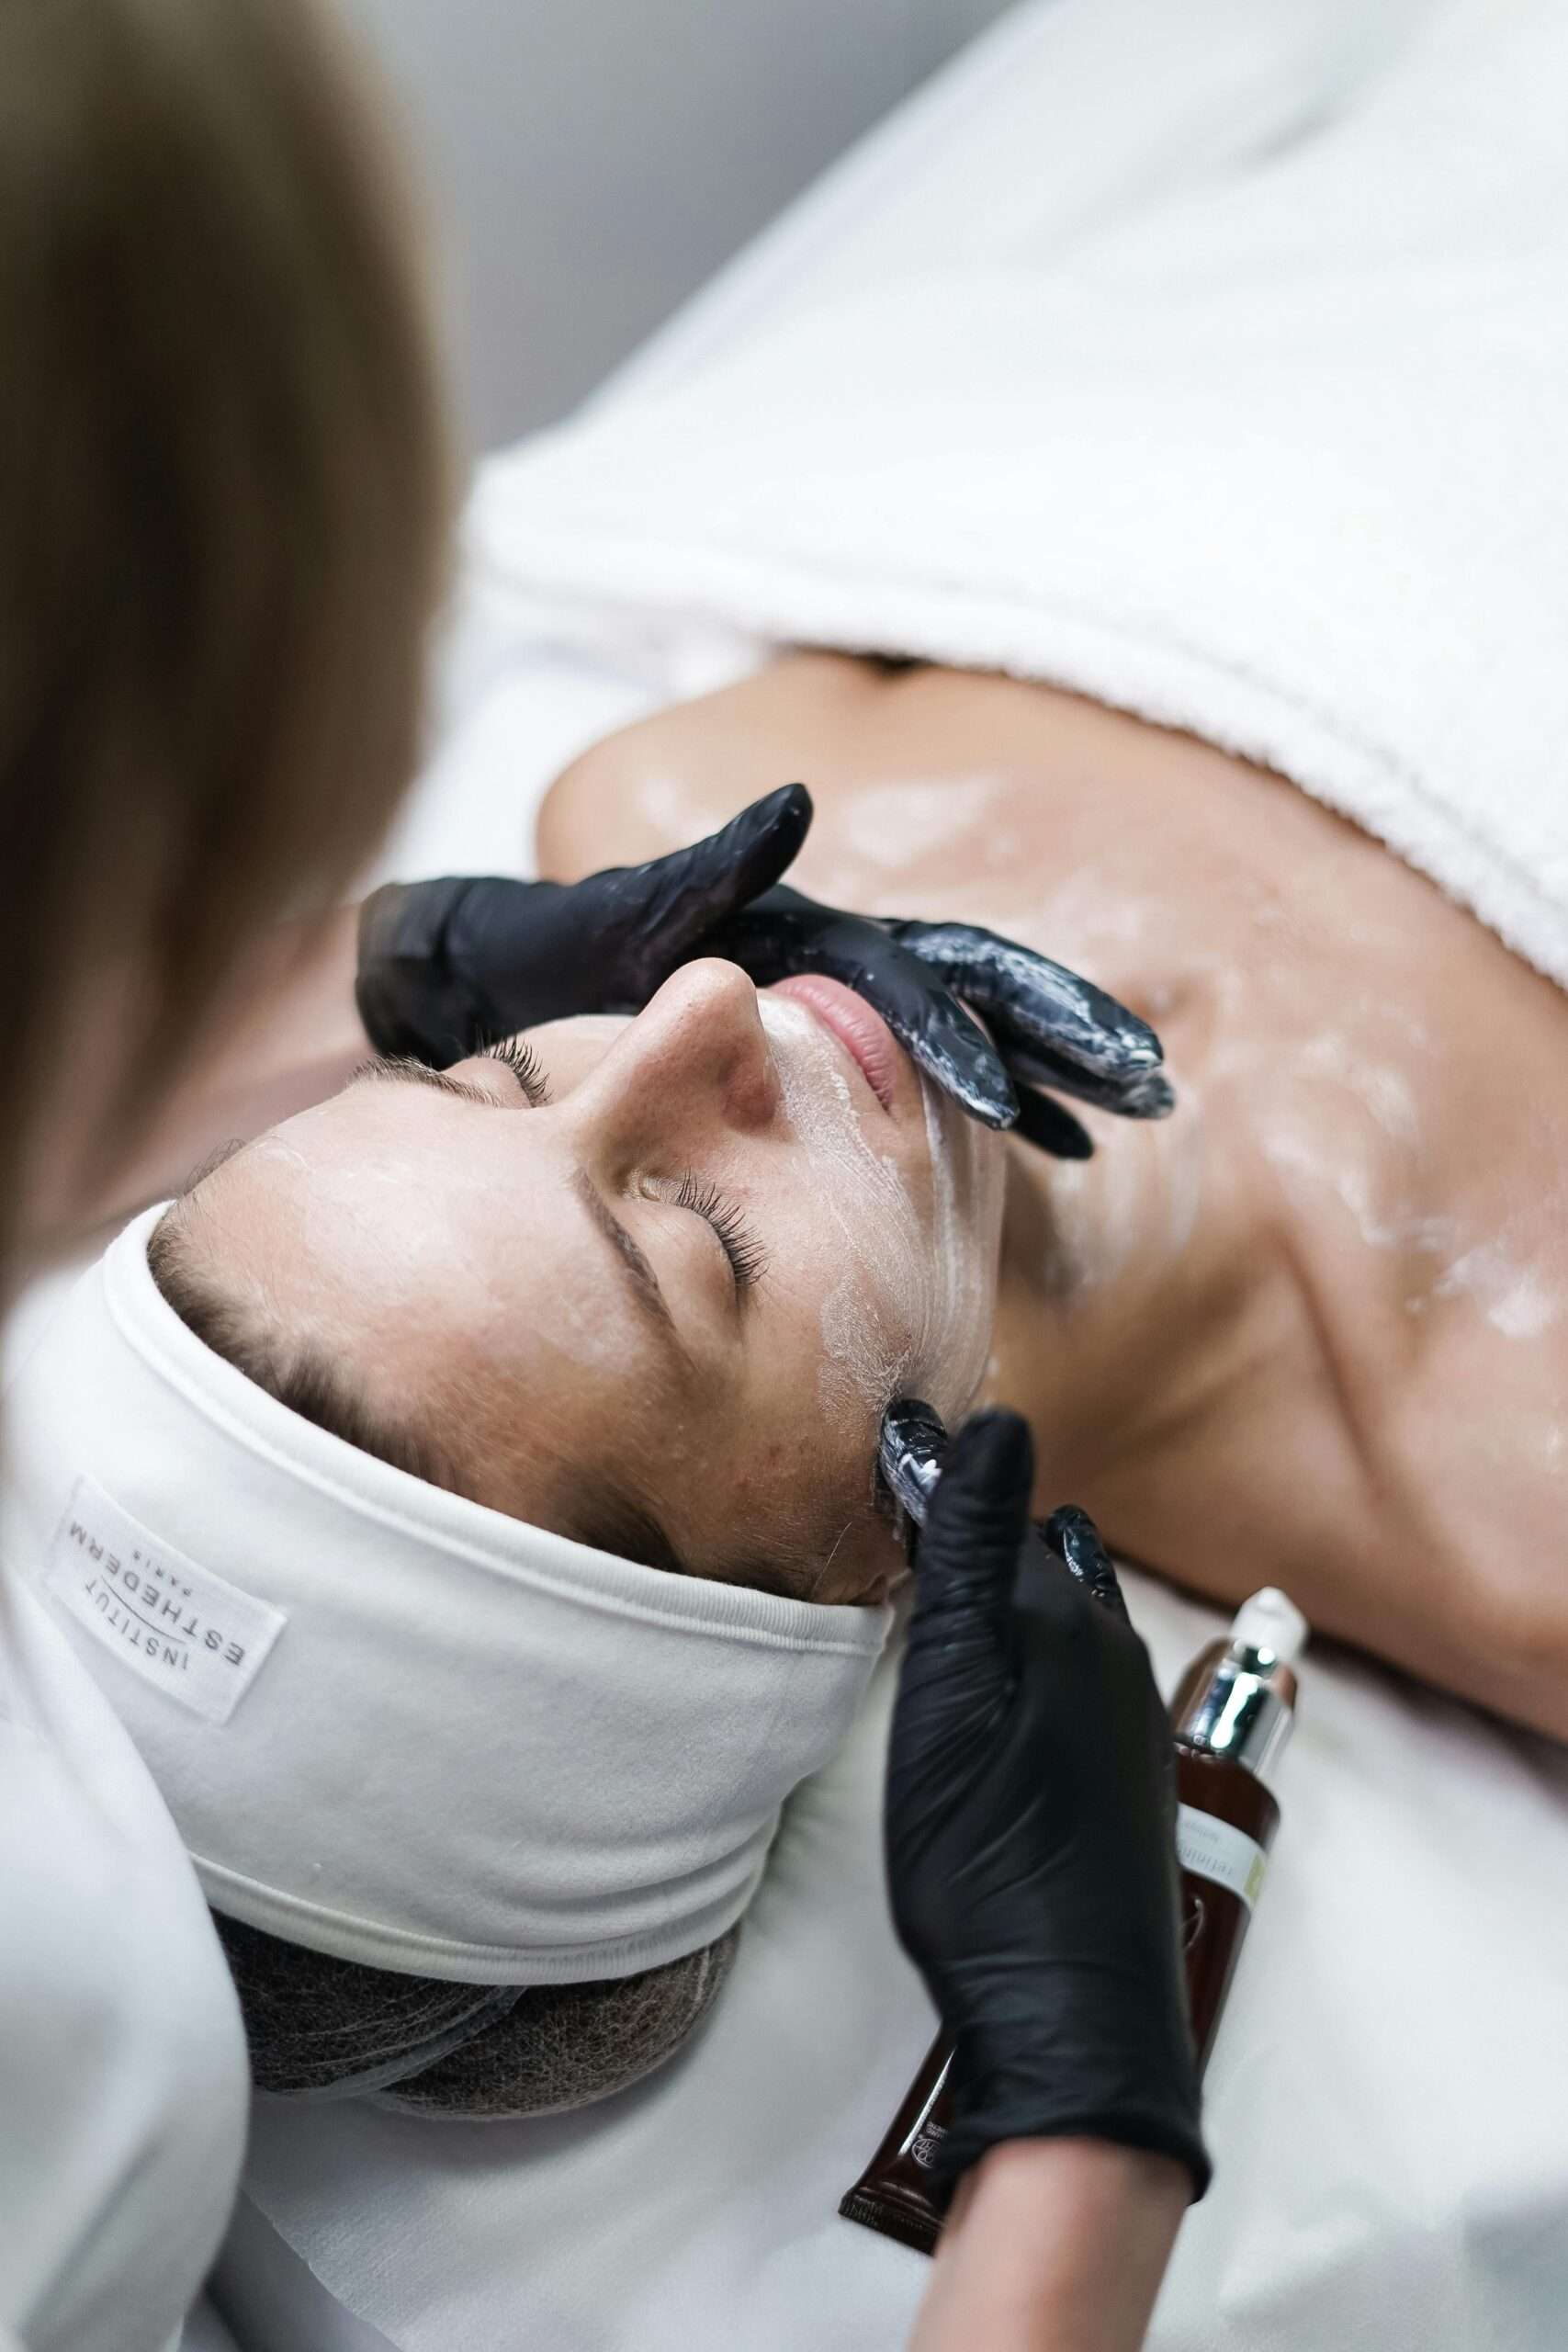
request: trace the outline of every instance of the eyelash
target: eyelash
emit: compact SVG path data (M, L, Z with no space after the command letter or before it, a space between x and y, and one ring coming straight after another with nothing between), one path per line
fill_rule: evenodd
M504 1064L513 1074L531 1106L537 1107L550 1100L542 1067L536 1053L522 1037L513 1036L484 1045L479 1050L482 1057L493 1058Z
M760 1280L766 1267L766 1253L739 1209L713 1185L689 1170L681 1177L672 1204L703 1217L715 1232L728 1259L738 1293L743 1294ZM530 1104L536 1107L550 1099L539 1057L522 1037L513 1036L489 1043L479 1049L482 1057L498 1060L512 1070Z
M680 1180L672 1204L702 1216L716 1234L729 1263L738 1293L743 1293L760 1280L766 1267L766 1254L739 1211L716 1188L688 1170Z

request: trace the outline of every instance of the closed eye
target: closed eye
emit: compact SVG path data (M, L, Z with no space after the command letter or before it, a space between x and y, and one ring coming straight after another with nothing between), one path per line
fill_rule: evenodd
M539 1107L551 1100L539 1057L524 1038L514 1035L487 1044L479 1048L479 1057L494 1059L503 1064L513 1075L521 1091L533 1107Z
M688 1170L681 1179L672 1204L700 1216L713 1229L728 1259L738 1295L742 1295L760 1280L766 1268L766 1253L740 1211L713 1185Z

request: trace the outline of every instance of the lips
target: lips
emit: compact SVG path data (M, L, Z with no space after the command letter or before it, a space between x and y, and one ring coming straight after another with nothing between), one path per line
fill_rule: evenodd
M822 975L800 975L774 984L769 993L790 997L803 1003L844 1047L886 1112L893 1115L902 1050L887 1024L870 1004L841 982Z

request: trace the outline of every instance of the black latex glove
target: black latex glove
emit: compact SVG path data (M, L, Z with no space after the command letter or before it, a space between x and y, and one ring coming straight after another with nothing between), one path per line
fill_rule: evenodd
M996 1128L1016 1125L1018 1133L1056 1156L1088 1158L1092 1139L1070 1113L1034 1088L1045 1085L1128 1117L1166 1116L1176 1100L1159 1068L1163 1053L1153 1029L1109 995L1066 968L1004 937L975 926L865 917L819 904L785 887L769 890L704 941L704 951L730 957L761 985L802 972L824 973L841 980L872 1002L922 1070L980 1121ZM995 1048L957 1000L958 993L986 1019Z
M751 804L727 826L691 847L641 865L605 869L570 885L487 876L454 876L378 888L365 902L359 918L356 1001L368 1037L381 1053L409 1055L441 1068L522 1028L582 1012L639 1010L680 965L703 952L713 927L769 888L797 855L812 820L811 799L803 786L791 784Z
M1050 960L981 929L864 919L773 886L797 853L811 820L810 795L798 784L773 792L703 842L640 866L608 869L572 886L463 876L379 888L366 902L360 917L357 1001L367 1035L378 1050L446 1066L495 1036L576 1012L638 1010L682 963L706 954L733 959L760 985L800 972L823 972L852 987L875 1007L920 1068L976 1116L993 1127L1010 1126L1059 1156L1088 1157L1093 1144L1077 1120L1034 1088L1043 1084L1130 1116L1160 1117L1173 1103L1154 1032L1111 998ZM983 1013L994 1044L956 1001L954 986ZM1016 1094L1010 1069L1030 1091Z
M1129 1623L1113 1569L1086 1513L1058 1510L1043 1532L1028 1521L1033 1450L1025 1422L998 1411L969 1422L950 1450L919 1546L914 1609L893 1723L886 1812L886 1853L894 1921L954 2041L954 2120L939 2161L952 2177L1001 2141L1078 2135L1161 2152L1187 2165L1201 2196L1209 2179L1180 1950L1172 1737L1142 1643Z

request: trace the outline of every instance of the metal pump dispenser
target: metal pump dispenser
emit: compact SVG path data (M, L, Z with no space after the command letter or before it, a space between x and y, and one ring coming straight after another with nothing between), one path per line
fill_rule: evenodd
M1172 1709L1173 1735L1190 1749L1239 1765L1268 1787L1292 1730L1298 1687L1293 1667L1309 1636L1306 1620L1280 1590L1266 1587L1249 1598L1238 1611L1226 1640L1210 1645L1195 1660L1179 1689Z

